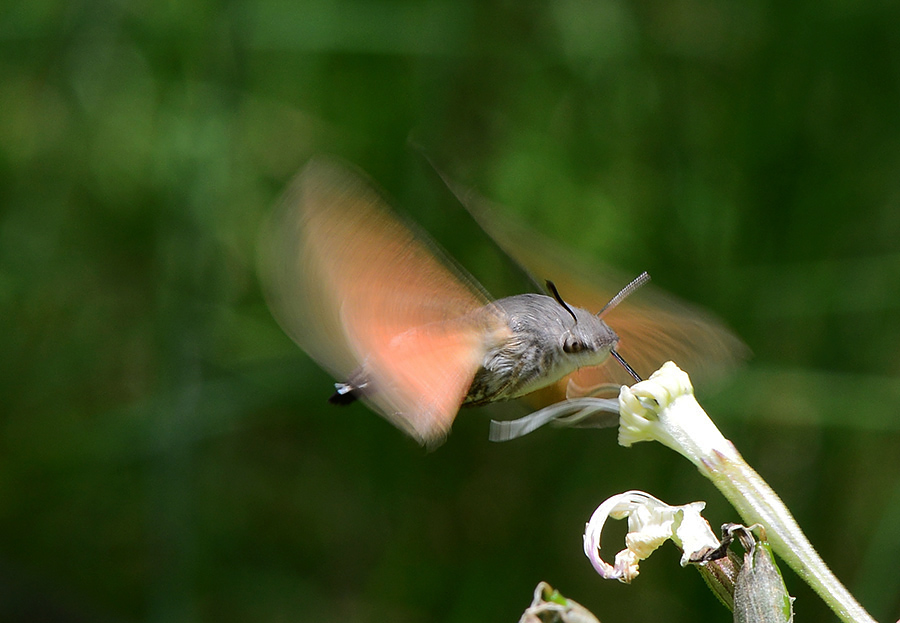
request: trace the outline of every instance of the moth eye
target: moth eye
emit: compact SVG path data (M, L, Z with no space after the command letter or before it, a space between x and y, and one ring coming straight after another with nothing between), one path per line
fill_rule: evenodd
M563 351L567 353L577 353L582 351L585 347L584 343L579 340L573 336L569 335L564 338L563 345Z

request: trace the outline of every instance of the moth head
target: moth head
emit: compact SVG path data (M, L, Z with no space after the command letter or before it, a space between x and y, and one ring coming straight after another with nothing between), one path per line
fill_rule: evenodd
M563 353L577 359L583 360L583 365L601 363L618 341L618 336L597 316L585 310L569 306L562 297L553 282L547 281L547 286L556 301L571 318L571 322L566 326L560 337L560 345Z
M573 325L563 333L561 346L564 353L584 361L583 365L600 364L610 353L636 381L642 381L640 377L622 357L615 350L619 338L611 328L601 319L603 314L614 307L632 292L649 280L649 275L644 272L624 288L596 315L579 308L572 308L564 300L553 282L547 281L547 286L555 299L573 319Z

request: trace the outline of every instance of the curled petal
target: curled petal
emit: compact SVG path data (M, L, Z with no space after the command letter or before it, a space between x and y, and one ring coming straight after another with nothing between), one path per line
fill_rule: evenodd
M648 557L665 541L671 539L684 550L682 565L686 564L697 550L717 547L718 541L707 523L700 514L706 503L698 502L682 506L671 506L646 493L639 491L630 491L609 498L598 507L586 525L584 537L584 551L597 573L605 579L616 579L625 583L631 582L639 573L639 561ZM628 533L625 538L626 548L617 554L613 566L603 560L600 555L602 530L608 518L619 519L628 519Z
M508 421L498 421L492 420L489 439L495 442L505 442L528 434L547 424L551 424L560 427L593 427L600 428L617 426L619 421L619 400L590 397L565 399L516 420Z
M634 568L632 577L637 574L636 563L629 560L620 561L618 556L615 566L609 565L600 556L602 530L608 518L622 519L630 515L632 511L649 499L656 500L651 495L638 491L631 491L608 498L595 510L585 528L584 539L584 552L599 575L605 579L617 579L622 580L626 575L626 569L633 564Z

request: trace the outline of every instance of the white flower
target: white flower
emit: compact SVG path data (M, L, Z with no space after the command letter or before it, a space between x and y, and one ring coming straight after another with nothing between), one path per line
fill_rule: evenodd
M728 455L736 454L732 445L723 436L697 402L688 375L672 362L667 362L647 380L638 383L630 388L622 387L619 398L620 415L619 444L626 447L642 441L658 441L683 455L698 466L716 453Z
M733 444L723 436L697 402L688 376L673 363L669 361L649 378L630 387L622 387L619 398L620 414L619 443L625 447L641 441L656 440L685 456L711 481L733 505L747 525L759 524L764 527L773 550L826 601L844 622L875 623L873 619L837 579L809 542L785 505L770 487L744 460ZM624 579L627 573L637 574L637 561L629 562L636 554L624 555L621 568L614 569ZM595 539L599 548L599 531Z
M600 505L586 524L584 538L584 551L599 575L607 579L617 579L626 583L631 582L639 573L639 561L649 557L661 544L670 539L683 550L681 565L685 566L693 555L718 546L719 542L706 521L700 514L705 506L705 502L696 502L681 506L671 506L646 493L639 491L630 491L609 498ZM626 547L616 555L614 566L605 562L600 555L602 529L608 519L628 519L628 533L625 538Z

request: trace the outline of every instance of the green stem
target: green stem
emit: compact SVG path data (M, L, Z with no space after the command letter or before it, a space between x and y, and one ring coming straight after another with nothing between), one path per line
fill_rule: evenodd
M875 621L835 576L806 537L784 503L759 474L748 465L734 448L730 456L720 455L717 459L699 467L700 471L710 479L735 508L747 525L758 523L765 527L767 538L775 552L802 578L807 582L842 620L849 623L875 623Z
M658 441L685 456L706 476L713 482L736 509L747 524L761 523L774 551L815 590L840 618L847 623L876 623L873 619L833 574L807 539L783 502L760 476L744 460L731 442L724 437L697 402L688 376L670 361L647 380L621 390L619 399L620 411L619 443L625 446L641 441Z

